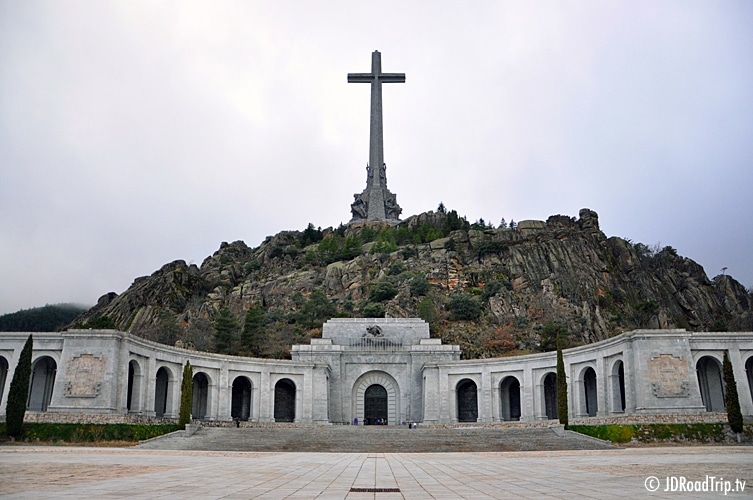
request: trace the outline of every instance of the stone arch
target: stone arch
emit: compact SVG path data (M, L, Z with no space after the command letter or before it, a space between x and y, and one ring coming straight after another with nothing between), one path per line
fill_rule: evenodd
M364 421L366 409L366 390L373 386L380 386L386 391L387 397L387 421L388 425L395 425L399 424L400 416L399 400L400 394L398 385L394 378L385 372L377 371L373 371L365 374L358 378L354 384L352 389L353 415L361 421Z
M707 355L701 357L696 364L697 377L702 400L707 412L721 412L725 411L724 390L721 366L718 360L712 356Z
M478 389L475 381L468 379L463 379L456 385L457 403L457 418L458 422L478 422Z
M296 415L296 386L294 382L286 377L277 381L275 385L274 402L274 422L294 422Z
M553 420L558 419L557 388L557 377L555 372L548 372L543 378L543 403L544 415L546 419Z
M751 400L753 400L753 356L750 356L745 363L745 368L749 391L751 396Z
M249 378L245 376L239 376L234 379L232 386L231 409L231 418L237 418L243 421L248 421L251 417L251 412L253 385Z
M51 400L54 386L57 367L55 360L49 356L42 356L35 361L32 366L30 386L27 404L28 410L46 412Z
M624 365L623 361L620 359L613 363L610 377L611 381L612 408L611 409L613 413L624 413L626 408Z
M155 381L155 392L154 409L156 417L163 417L173 412L172 404L174 385L174 377L170 369L165 366L161 366L157 371Z
M8 372L9 372L9 364L5 357L0 356L0 404L2 404L1 408L5 408L5 402L3 401L3 397L5 393L4 389L6 384Z
M207 374L203 372L196 372L193 377L192 382L192 418L200 420L207 418L209 405L209 392L210 380Z
M127 411L132 412L138 412L142 410L141 395L141 390L143 373L140 365L138 361L131 359L128 365L127 398Z
M519 421L521 416L520 382L515 376L507 376L500 382L500 398L501 408L500 414L503 421Z
M598 411L598 400L597 377L594 368L589 366L584 369L581 373L581 378L582 382L581 387L581 413L586 416L593 417L597 415Z

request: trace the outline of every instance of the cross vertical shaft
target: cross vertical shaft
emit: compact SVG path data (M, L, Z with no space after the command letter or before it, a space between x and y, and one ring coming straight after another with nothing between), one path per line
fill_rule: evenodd
M381 53L375 50L372 54L372 62L371 73L348 73L348 83L371 83L370 147L369 158L370 172L367 180L368 202L367 220L384 220L388 219L385 207L386 175L384 171L383 134L382 105L382 83L405 83L405 73L381 73Z

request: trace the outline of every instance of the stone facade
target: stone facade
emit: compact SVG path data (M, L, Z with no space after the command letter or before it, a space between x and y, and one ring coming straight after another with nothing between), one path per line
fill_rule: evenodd
M430 338L428 325L420 319L381 319L332 319L324 325L322 339L312 339L311 344L293 346L292 360L268 360L211 354L158 344L116 330L73 330L57 333L35 333L28 419L32 421L159 421L177 418L182 365L189 360L194 368L194 415L213 423L229 422L235 417L260 425L288 422L311 424L381 423L395 426L410 421L451 425L464 422L487 425L514 421L543 423L556 418L556 353L461 361L459 347ZM684 421L719 419L724 410L721 362L726 351L733 366L743 415L753 417L753 332L693 333L682 330L635 330L598 343L565 350L571 422ZM4 418L9 386L27 333L0 333L0 419Z

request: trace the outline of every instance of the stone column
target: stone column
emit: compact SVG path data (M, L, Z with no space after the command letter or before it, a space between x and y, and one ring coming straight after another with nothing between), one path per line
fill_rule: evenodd
M491 377L487 366L482 369L481 378L481 386L479 390L482 395L479 410L480 410L477 421L481 422L493 422L492 409L492 389Z
M744 363L738 345L729 343L728 355L733 368L741 411L743 415L753 415L753 401L751 397L751 391L748 385L748 381Z
M273 408L273 401L270 400L274 393L274 387L270 388L270 375L268 366L265 365L261 373L261 381L259 389L260 395L259 422L273 422L273 411L269 408Z
M143 398L144 405L143 410L143 415L150 417L156 417L155 407L156 373L157 371L156 364L156 360L153 354L146 361L144 364L144 368L145 390Z
M425 366L423 370L423 423L439 423L440 419L440 399L439 370L437 366Z
M534 402L535 398L535 390L533 372L530 363L525 363L522 379L520 385L521 395L521 421L525 421L527 422L536 420L535 406Z
M219 369L218 391L217 403L215 413L216 419L223 421L231 420L230 413L231 413L230 402L232 391L232 387L229 380L229 374L227 362L223 362Z

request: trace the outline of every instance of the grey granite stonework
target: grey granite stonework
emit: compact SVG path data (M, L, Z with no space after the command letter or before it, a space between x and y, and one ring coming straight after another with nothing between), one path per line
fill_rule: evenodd
M347 424L366 419L370 401L383 404L383 419L391 426L413 421L438 424L475 421L489 424L512 420L543 423L554 418L550 383L557 366L555 352L503 358L462 360L459 347L430 338L428 325L422 319L332 319L324 324L322 338L292 348L292 360L257 359L200 352L162 345L115 330L70 330L66 332L34 333L33 366L29 421L126 421L177 417L182 367L189 360L196 376L205 381L200 402L205 421L230 422L234 416L253 422L272 424L277 420L314 424ZM725 351L734 369L743 415L753 416L753 332L721 332L695 333L682 330L636 330L601 342L564 350L570 419L605 422L620 418L638 420L676 418L696 419L725 412L720 367ZM0 332L0 420L4 417L9 386L28 333Z
M372 54L372 66L371 73L348 73L348 83L370 83L371 89L370 130L370 144L369 161L366 168L367 172L367 187L362 193L354 195L355 200L351 206L352 216L351 222L366 221L382 221L397 222L402 209L397 204L396 195L387 190L386 169L383 148L382 87L382 83L405 83L405 73L381 73L381 54L375 50Z

